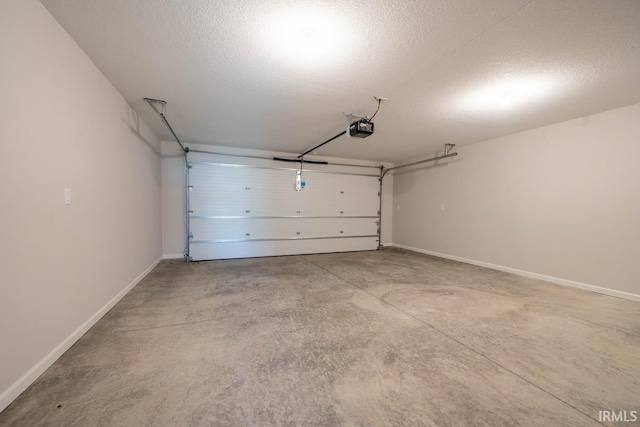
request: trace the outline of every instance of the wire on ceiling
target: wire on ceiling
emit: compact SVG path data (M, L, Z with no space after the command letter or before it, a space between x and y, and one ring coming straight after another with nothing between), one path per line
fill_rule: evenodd
M374 100L376 100L378 103L377 109L376 110L372 116L367 120L370 121L375 117L378 112L379 111L382 100L382 98L379 98L375 96L373 96Z

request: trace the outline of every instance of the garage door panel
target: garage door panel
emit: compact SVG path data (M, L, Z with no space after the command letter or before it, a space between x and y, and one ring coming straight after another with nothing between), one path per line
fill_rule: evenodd
M192 167L190 206L194 216L288 216L295 215L318 216L333 216L338 215L355 216L378 215L378 187L377 178L348 175L309 173L304 177L308 184L304 191L298 192L294 190L295 178L295 171L245 168L231 168L197 164ZM328 180L333 186L327 185Z
M315 209L321 210L323 205L322 201L327 200L326 207L331 206L333 211L338 213L342 211L344 215L349 215L353 216L362 215L376 215L379 208L378 199L379 184L376 177L349 175L341 175L337 174L328 176L318 177L318 173L309 173L306 177L307 185L305 191L310 200L310 205ZM314 177L318 179L314 183ZM326 213L328 216L332 213Z
M372 250L377 249L377 238L356 238L346 239L327 239L288 241L273 241L253 242L249 244L242 242L207 244L201 244L195 243L191 245L191 259L196 260L203 260L224 259L288 255L355 251Z
M296 197L299 193L294 190L295 172L282 170L273 170L253 168L223 167L206 164L193 164L191 172L190 208L195 216L231 216L244 215L259 216L294 215L300 204L300 197Z
M296 168L271 168L248 165L237 165L203 162L192 162L189 171L189 223L190 237L189 254L193 260L324 252L336 252L344 250L369 250L377 247L379 197L378 193L379 185L377 175L308 170L303 171L306 187L302 192L295 191ZM269 239L274 245L266 244Z
M352 236L377 235L377 218L273 218L239 219L231 218L227 219L191 219L191 232L193 236L193 241L218 241L248 239L261 239L327 237L332 236L337 237Z

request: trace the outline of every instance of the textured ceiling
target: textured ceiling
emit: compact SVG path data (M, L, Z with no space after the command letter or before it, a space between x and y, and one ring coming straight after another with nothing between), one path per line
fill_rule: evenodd
M204 0L41 0L45 6L162 139L172 138L142 97L167 99L167 117L183 142L301 153L346 128L345 111L371 116L376 106L373 95L388 97L375 119L376 133L365 140L343 137L317 151L323 155L395 162L440 150L444 143L467 144L640 102L640 0L352 0L328 1Z

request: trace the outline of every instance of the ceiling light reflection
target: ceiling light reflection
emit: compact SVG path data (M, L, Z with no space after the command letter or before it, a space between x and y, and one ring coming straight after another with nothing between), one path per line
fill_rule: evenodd
M546 77L528 77L512 78L510 77L503 80L492 83L484 87L461 98L461 106L467 110L506 110L532 103L549 95L554 87L553 80Z
M272 52L278 60L285 60L292 65L311 65L332 64L340 61L347 55L347 26L342 17L330 9L321 7L317 5L290 5L270 11L264 18L262 37L267 49Z

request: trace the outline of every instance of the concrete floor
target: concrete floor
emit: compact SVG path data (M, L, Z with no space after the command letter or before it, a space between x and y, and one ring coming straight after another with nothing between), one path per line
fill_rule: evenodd
M640 303L554 285L487 269L395 249L385 251L191 263L165 260L10 406L0 414L0 425L27 426L347 425L442 426L549 425L584 426L617 425L598 422L599 410L640 410Z

